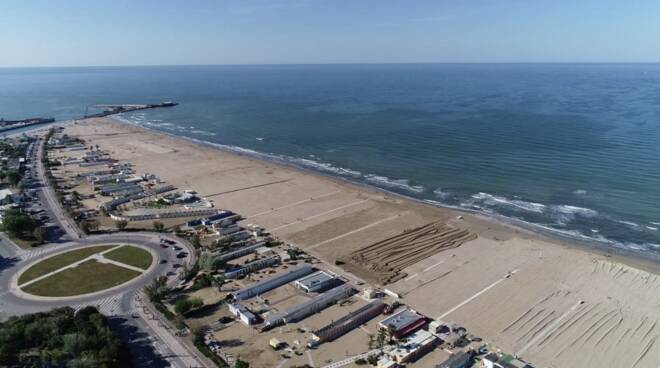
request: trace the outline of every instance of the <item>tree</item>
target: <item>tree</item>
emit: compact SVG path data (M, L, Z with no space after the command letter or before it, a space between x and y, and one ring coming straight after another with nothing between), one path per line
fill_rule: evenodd
M244 361L239 358L238 358L235 363L235 368L249 368L250 366L250 364L248 362Z
M115 223L116 228L121 231L122 230L123 230L127 227L128 223L128 221L121 219L123 220L116 220Z
M101 314L93 307L86 307L76 313L71 307L63 307L46 312L13 317L0 324L0 366L5 367L96 367L117 368L131 366L130 353L126 344L110 329L106 317Z
M162 222L158 221L154 221L153 224L153 229L158 232L162 232L164 228L164 224Z
M44 227L40 226L39 226L35 228L33 232L33 235L36 241L40 244L44 243L45 241L46 235L47 233Z
M144 287L145 294L149 299L150 301L155 302L160 302L165 296L171 292L171 289L167 285L167 277L162 276L153 280L151 284Z
M13 198L11 194L7 194L4 199L4 203L6 204L10 204L14 203L14 202Z
M195 234L191 240L191 244L192 244L194 248L199 249L201 246L201 240L198 234Z
M20 174L17 170L13 169L7 172L7 179L8 183L12 186L17 186L21 179L21 175Z
M184 314L192 309L199 307L203 305L203 301L201 299L197 298L189 298L187 299L182 299L178 300L175 304L175 312L180 315Z
M11 235L16 237L20 237L26 234L31 234L34 230L36 226L36 221L26 214L20 212L16 210L7 210L5 214L2 225L5 231L6 231Z
M214 271L224 266L226 263L218 259L218 257L208 253L202 253L198 259L199 266L203 269L207 271Z

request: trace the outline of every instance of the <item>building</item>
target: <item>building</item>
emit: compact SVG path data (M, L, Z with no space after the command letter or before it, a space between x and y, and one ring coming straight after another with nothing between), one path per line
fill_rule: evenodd
M411 309L406 308L379 322L379 328L385 329L394 328L394 337L399 339L408 335L423 327L426 323L426 318L415 311Z
M234 300L245 300L274 289L313 272L315 270L310 266L302 266L286 273L280 274L265 280L263 280L248 287L244 288L232 293Z
M447 359L447 360L440 364L435 367L437 368L466 368L470 366L472 362L473 353L470 351L463 351L454 354Z
M10 204L14 202L13 198L14 194L10 189L0 189L0 205ZM8 195L11 198L7 198Z
M265 245L267 242L259 242L252 245L247 246L231 251L223 253L217 256L215 260L226 262L240 257L254 252L259 248Z
M237 269L229 271L224 274L225 279L234 279L245 276L253 272L264 268L269 267L278 263L278 259L274 257L268 257L268 258L257 260L249 263Z
M510 355L491 352L485 356L481 360L481 366L485 368L532 368L532 366Z
M285 345L285 343L280 341L279 340L275 338L271 338L269 342L269 346L275 350L278 350L284 347Z
M377 362L376 368L398 368L399 364L388 356L385 356L380 358Z
M257 317L244 306L239 303L230 303L229 306L229 311L235 316L243 323L248 326L250 326L257 322Z
M285 323L291 323L299 321L312 314L316 313L340 300L350 297L355 293L355 289L347 283L319 295L282 313L279 313L269 318L265 323L263 329L266 330Z
M324 271L319 271L317 272L302 278L296 281L295 284L296 287L303 290L308 293L313 292L321 292L329 289L335 286L341 282L338 278Z
M415 361L436 347L439 341L436 336L425 330L418 330L410 335L404 343L397 345L397 348L389 352L388 354L390 358L400 364L409 363Z
M310 347L316 346L324 342L332 341L365 323L383 312L385 305L382 301L376 300L346 315L338 320L331 323L313 332L313 342L309 342Z

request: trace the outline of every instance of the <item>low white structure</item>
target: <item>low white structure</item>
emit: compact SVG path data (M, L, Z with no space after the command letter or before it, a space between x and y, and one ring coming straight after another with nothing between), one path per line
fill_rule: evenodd
M250 326L255 323L256 323L257 319L255 315L246 308L246 307L239 303L230 303L229 306L229 311L235 316L243 323L248 326Z

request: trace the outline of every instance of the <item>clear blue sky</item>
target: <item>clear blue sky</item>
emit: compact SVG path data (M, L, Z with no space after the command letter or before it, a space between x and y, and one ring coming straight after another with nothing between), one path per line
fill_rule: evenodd
M451 62L660 62L660 0L418 0L238 0L234 1L214 0L0 0L0 66L156 65L195 64Z

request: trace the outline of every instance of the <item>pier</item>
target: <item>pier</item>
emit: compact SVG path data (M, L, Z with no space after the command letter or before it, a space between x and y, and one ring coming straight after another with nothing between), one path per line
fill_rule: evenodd
M55 119L50 117L48 118L32 118L17 120L5 120L0 117L0 132L2 132L14 129L35 125L50 123L55 121Z
M96 105L93 107L105 109L103 111L95 114L85 114L84 117L85 118L103 117L116 114L141 110L156 108L177 106L178 103L170 101L166 101L161 103L155 104L102 104Z

